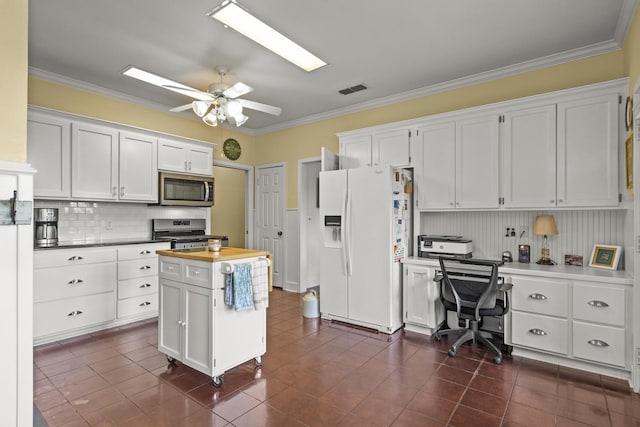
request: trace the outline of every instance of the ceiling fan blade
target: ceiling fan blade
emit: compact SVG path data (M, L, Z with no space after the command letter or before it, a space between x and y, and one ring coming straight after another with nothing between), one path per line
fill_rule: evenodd
M170 85L162 85L161 87L177 92L195 99L205 101L215 99L212 95L208 93L182 85L178 86Z
M226 97L233 99L241 96L251 92L255 89L241 82L239 82L226 89L223 93Z
M281 108L272 106L265 104L247 100L241 99L236 100L244 107L274 115L279 116L281 112Z
M171 112L179 112L184 111L190 109L192 109L192 103L188 103L190 104L180 105L182 106L175 107L169 110Z

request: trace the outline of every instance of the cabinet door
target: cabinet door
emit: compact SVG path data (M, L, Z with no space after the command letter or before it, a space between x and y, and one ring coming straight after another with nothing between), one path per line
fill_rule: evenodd
M163 279L160 279L158 333L158 349L165 354L178 360L181 360L181 345L183 329L182 322L182 313L183 307L182 293L183 285L179 283Z
M374 165L385 164L389 164L395 167L410 166L410 137L408 128L386 132L378 133L373 136L372 152Z
M340 168L345 169L356 168L366 166L371 166L372 162L372 143L371 136L364 136L340 141Z
M444 318L444 310L441 302L439 298L439 288L437 283L433 281L435 273L434 269L419 266L409 265L404 265L404 279L403 283L405 322L411 323L429 328L437 328L439 324Z
M495 114L456 122L456 199L455 204L457 208L499 208L499 137L498 130L499 116Z
M503 146L504 150L502 172L504 207L509 208L532 208L555 207L556 203L556 109L555 105L521 109L505 113L503 130L504 142Z
M418 128L416 133L417 145L420 149L420 165L416 168L414 180L416 184L418 196L417 205L418 209L450 209L455 207L455 122L448 122Z
M178 172L186 172L188 167L188 151L184 143L163 139L158 139L158 169L162 170Z
M76 198L117 200L118 190L118 134L114 129L82 123L72 123L72 196Z
M119 139L119 198L122 200L130 200L156 202L158 195L157 187L158 183L157 168L157 139L146 135L127 132L120 132Z
M199 371L211 375L213 371L213 353L212 349L213 331L213 298L211 289L206 289L196 286L186 285L184 288L184 311L183 315L184 329L184 346L183 363Z
M212 176L213 172L213 147L194 146L189 148L188 157L188 171L193 174Z
M30 112L28 116L27 129L27 160L38 172L34 178L34 197L46 197L67 198L71 196L70 173L71 143L70 132L71 125L69 120L60 119L37 113Z
M585 207L618 206L618 94L594 97L558 104L557 154L558 158L557 184L558 198L557 202L559 207Z

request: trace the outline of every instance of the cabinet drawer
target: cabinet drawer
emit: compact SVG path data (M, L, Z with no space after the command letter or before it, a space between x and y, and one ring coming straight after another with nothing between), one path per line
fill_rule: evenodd
M34 304L34 338L65 331L69 331L104 322L115 320L115 291L106 293Z
M152 315L157 315L158 311L158 293L150 295L146 295L119 300L117 306L117 312L118 318L147 314Z
M77 249L53 249L34 251L34 268L57 267L107 262L116 262L116 248L110 248L108 249L81 248Z
M592 322L603 323L623 327L625 324L625 288L609 286L598 286L575 282L573 292L573 301L574 319L585 320Z
M573 351L575 357L592 360L601 363L605 363L624 367L626 350L625 341L625 332L623 328L604 326L575 321L573 323Z
M526 311L538 314L543 314L564 317L568 317L568 291L569 287L566 281L543 279L525 278L517 276L513 278L512 299L512 308L515 310Z
M513 345L520 345L536 349L539 349L567 355L568 349L568 320L513 311L511 320L512 324L511 328L512 340Z
M153 258L157 257L156 251L163 249L170 249L170 243L153 243L149 244L139 244L127 246L123 246L118 248L118 261L138 259Z
M157 255L152 258L138 260L122 261L118 263L118 280L128 279L147 276L156 276L158 273L158 264Z
M158 275L154 276L151 276L118 281L118 299L122 299L152 294L157 294L158 290Z
M213 288L212 273L212 263L201 262L188 260L185 260L184 267L184 282L190 284L207 288Z
M160 277L176 281L182 281L182 269L183 263L180 258L168 257L159 257L159 273Z
M34 303L42 302L99 293L107 292L115 290L116 277L116 263L103 263L94 265L81 265L74 267L68 267L37 269L34 270Z

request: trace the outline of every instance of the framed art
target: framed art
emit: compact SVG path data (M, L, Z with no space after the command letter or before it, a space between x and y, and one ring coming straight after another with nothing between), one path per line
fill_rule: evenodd
M618 266L622 250L622 246L609 245L595 244L590 258L589 265L590 267L603 268L603 269L616 270Z

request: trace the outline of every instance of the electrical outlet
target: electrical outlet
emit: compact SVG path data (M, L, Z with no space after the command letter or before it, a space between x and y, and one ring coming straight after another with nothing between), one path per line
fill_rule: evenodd
M112 220L109 219L105 221L105 229L107 230L111 230L112 228Z
M518 227L518 237L521 239L528 239L529 237L529 226L526 226L522 225Z

